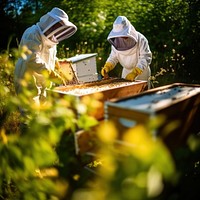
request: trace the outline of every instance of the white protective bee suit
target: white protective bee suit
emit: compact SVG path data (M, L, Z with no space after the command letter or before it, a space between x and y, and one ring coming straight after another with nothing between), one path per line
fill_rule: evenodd
M149 47L148 42L148 41L144 35L135 30L135 28L125 16L118 16L114 22L113 24L113 28L109 34L107 38L108 42L112 45L111 48L111 52L106 62L112 63L115 67L118 62L119 62L123 68L122 73L122 78L126 78L127 74L131 73L134 67L139 67L142 71L142 73L135 78L138 80L147 80L148 82L148 88L150 88L150 81L151 71L149 66L150 66L152 58L152 54Z
M54 70L55 66L56 56L57 51L56 49L59 42L70 37L77 31L77 27L69 21L68 15L62 10L58 8L53 8L52 10L40 18L40 20L37 24L30 27L26 29L22 37L20 42L20 46L27 46L30 51L31 49L31 54L27 54L27 59L19 58L17 62L14 73L14 82L17 95L22 91L22 86L21 82L24 78L26 73L32 76L32 81L28 82L27 88L33 92L33 100L38 103L40 99L46 97L46 88L51 86L46 84L51 82L45 80L47 79L43 76L43 72L46 71L49 73Z

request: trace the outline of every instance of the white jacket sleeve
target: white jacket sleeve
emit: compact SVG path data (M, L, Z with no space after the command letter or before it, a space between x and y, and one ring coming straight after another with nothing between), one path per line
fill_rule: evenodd
M150 48L148 44L148 41L145 36L140 33L138 35L138 59L137 68L138 66L141 70L145 70L151 63L152 59L152 54L150 50Z

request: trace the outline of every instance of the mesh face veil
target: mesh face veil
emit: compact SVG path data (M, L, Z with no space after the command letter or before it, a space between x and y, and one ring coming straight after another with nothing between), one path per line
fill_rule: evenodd
M56 21L55 24L52 25L47 27L43 32L46 37L50 39L53 37L55 37L53 38L59 42L70 37L72 35L73 35L76 30L73 26L69 26L65 25L63 21Z
M40 18L40 22L39 20L38 25L39 26L43 34L49 39L56 42L59 42L70 37L77 31L77 27L71 22L70 22L67 14L62 10L58 8L53 8L52 10Z
M113 45L117 50L122 51L127 50L133 48L136 44L138 40L138 33L128 19L124 16L118 16L114 22L113 24L113 28L109 34L107 39L111 45Z

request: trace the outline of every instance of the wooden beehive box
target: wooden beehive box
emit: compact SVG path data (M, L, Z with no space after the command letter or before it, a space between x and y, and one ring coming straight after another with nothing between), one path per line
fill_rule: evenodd
M70 85L66 86L60 86L53 89L52 91L60 94L61 98L64 95L71 95L80 98L87 96L95 97L94 96L94 94L101 93L102 95L101 94L102 97L100 101L102 102L101 106L98 110L94 110L93 115L96 119L100 120L104 118L104 102L109 100L111 99L115 99L123 97L131 96L131 95L139 93L147 89L147 81L139 81L131 82L124 79L112 78L108 79L95 81L89 83L79 84Z
M155 131L155 137L161 137L168 146L172 150L185 142L194 127L194 123L200 115L200 85L177 83L149 90L139 94L134 95L130 97L117 99L118 100L111 100L105 103L105 119L112 120L115 124L119 131L122 133L129 128L137 124L146 124L152 117L157 116L164 116L165 120L164 124ZM176 126L168 134L166 131L166 126L173 122L177 122ZM196 130L200 130L200 120L199 123L195 123L196 127L197 125Z
M82 54L65 59L61 59L60 62L61 63L71 63L71 66L75 75L77 79L77 82L80 83L96 81L98 80L98 75L97 71L96 58L97 54L96 53L92 53L90 54ZM65 70L66 73L68 73L72 74L69 68L69 71Z

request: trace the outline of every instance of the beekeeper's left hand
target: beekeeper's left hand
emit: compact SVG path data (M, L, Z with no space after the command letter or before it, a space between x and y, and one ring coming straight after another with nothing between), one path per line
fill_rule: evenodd
M127 77L126 75L125 79L130 81L134 81L137 76L143 72L139 67L134 67L131 73L127 74Z

